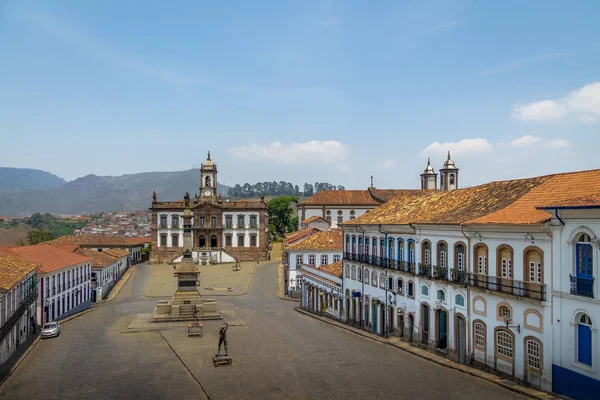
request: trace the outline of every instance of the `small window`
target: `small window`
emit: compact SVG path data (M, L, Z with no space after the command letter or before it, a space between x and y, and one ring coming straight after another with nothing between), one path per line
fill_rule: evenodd
M355 210L350 210L350 215L354 216L355 214Z
M526 340L527 361L527 365L532 369L536 370L540 370L541 347L539 342L532 339Z
M327 216L326 219L328 222L331 222L331 216Z
M486 343L485 336L485 325L481 323L478 322L474 324L474 328L475 346L482 348L484 348Z
M371 284L373 287L377 287L377 283L378 281L377 277L377 273L374 271L371 276Z
M226 246L232 246L232 236L230 235L226 235Z
M238 247L244 247L244 235L238 235Z
M337 213L339 216L343 215L343 211L342 210L338 210Z
M316 256L314 255L309 255L308 258L308 264L314 266L316 265Z
M403 293L403 280L399 278L397 281L397 292L401 294Z
M337 218L337 222L340 223L344 222L343 221L343 216L338 216Z
M297 256L296 254L296 265L299 265L303 263L303 256L302 254L298 254Z
M356 268L357 267L353 266L351 268L351 279L356 280Z
M167 246L167 236L165 235L161 235L161 246Z
M441 302L445 302L445 292L442 290L438 290L437 293L437 297Z
M380 276L380 288L384 289L385 287L386 282L385 281L385 277L383 273L381 273Z
M461 306L464 307L465 305L465 299L463 295L457 294L455 297L455 302L457 306Z
M429 290L428 286L424 285L421 288L421 294L425 296L428 296L429 294Z
M211 217L211 227L216 228L217 222L217 221L216 217Z
M394 283L393 277L388 277L388 290L393 290L393 281Z
M364 273L364 282L365 284L369 284L370 279L369 278L370 274L369 276L369 271L367 268Z
M238 217L238 221L237 222L238 228L244 228L245 221L244 223L245 217L243 215L239 215Z
M327 210L326 213L326 215L331 215L331 210Z
M251 215L253 216L250 216L250 227L252 228L256 228L257 226L257 217L255 215Z
M324 266L329 264L328 259L328 255L324 255L326 254L322 255L321 256L321 260L320 258L321 264L321 266Z
M257 236L255 235L251 235L250 238L250 246L252 247L256 247L257 245Z
M507 332L503 330L499 330L497 333L497 337L496 341L497 345L497 350L498 354L502 355L508 358L513 358L513 343L512 336Z
M361 282L362 282L362 269L360 268L358 268L358 281Z
M333 259L334 264L335 262L339 262L340 260L340 255L338 254L334 254Z
M414 284L413 282L409 282L408 285L408 291L407 295L410 297L414 297Z
M177 235L172 235L172 247L178 247L179 245L179 236Z
M200 227L204 227L205 225L205 217L200 217L199 219L199 223Z
M510 308L504 305L502 305L501 307L500 305L499 313L500 317L504 318L511 319L511 312Z
M348 265L346 265L345 270L345 276L346 278L350 278L350 266Z

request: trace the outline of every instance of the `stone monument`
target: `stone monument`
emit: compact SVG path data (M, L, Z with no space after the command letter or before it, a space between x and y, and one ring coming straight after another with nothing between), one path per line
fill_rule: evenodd
M151 320L153 322L181 321L215 320L222 318L215 299L203 299L197 288L200 282L200 268L194 264L191 251L184 251L182 261L175 268L174 276L177 278L177 289L171 301L165 300L159 301L153 313Z

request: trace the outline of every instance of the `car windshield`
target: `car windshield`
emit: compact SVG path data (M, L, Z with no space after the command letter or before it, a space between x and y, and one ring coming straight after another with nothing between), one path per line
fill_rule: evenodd
M43 328L46 329L52 329L57 327L57 324L55 323L47 323L49 324L45 324Z

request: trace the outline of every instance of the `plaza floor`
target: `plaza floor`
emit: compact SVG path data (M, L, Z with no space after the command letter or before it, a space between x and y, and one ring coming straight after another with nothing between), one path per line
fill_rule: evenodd
M145 320L156 304L158 298L147 298L149 292L157 297L173 295L167 291L174 280L171 267L159 267L142 264L113 301L99 305L97 309L69 322L64 328L60 337L40 342L14 373L0 388L0 398L15 399L99 399L109 398L146 399L346 399L350 398L373 399L492 399L525 398L510 391L472 376L441 366L399 350L353 334L294 311L298 303L281 300L277 297L277 261L255 265L254 275L247 270L249 289L245 295L215 296L226 320L233 322L228 331L229 352L233 359L233 366L214 368L211 357L217 352L219 321L205 321L204 336L188 338L186 326L175 323L154 327ZM227 278L228 270L204 272L202 278L207 287L237 287L241 295L244 283L232 283L236 278Z

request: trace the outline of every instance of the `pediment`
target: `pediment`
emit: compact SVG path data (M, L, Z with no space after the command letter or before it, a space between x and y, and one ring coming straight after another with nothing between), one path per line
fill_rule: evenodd
M201 201L201 202L194 206L193 209L194 210L202 210L213 209L222 210L222 207L217 204L211 202L205 201Z

